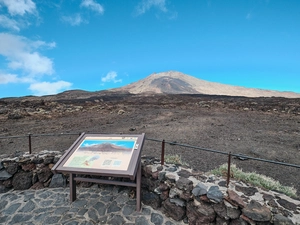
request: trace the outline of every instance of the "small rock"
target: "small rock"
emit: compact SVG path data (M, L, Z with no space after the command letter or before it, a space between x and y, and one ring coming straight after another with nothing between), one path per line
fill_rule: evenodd
M279 214L276 214L274 217L273 223L275 224L273 225L294 225L294 224L290 219Z
M228 189L227 191L229 200L231 202L235 205L241 207L239 208L244 208L246 205L242 199L237 193L232 190Z
M237 185L236 184L235 188L237 191L242 192L246 195L248 196L252 196L255 195L256 192L258 192L257 188L253 187L245 187Z
M198 196L207 194L207 187L202 183L198 183L192 191L192 193L194 196Z
M177 206L181 206L182 207L186 206L186 205L185 201L182 200L178 198L172 198L171 197L170 202L176 204Z
M12 177L14 175L12 175L5 170L3 169L1 170L0 171L0 182L2 180L6 180Z
M223 195L221 191L220 191L218 186L211 186L207 193L207 197L211 200L212 200L218 203L222 201L223 199Z

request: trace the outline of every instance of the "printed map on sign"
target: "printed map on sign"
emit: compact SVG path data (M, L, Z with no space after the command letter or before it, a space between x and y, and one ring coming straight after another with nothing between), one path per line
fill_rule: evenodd
M136 148L136 144L137 138L135 137L86 137L79 146L65 163L63 167L84 168L98 169L121 170L127 170L134 150Z

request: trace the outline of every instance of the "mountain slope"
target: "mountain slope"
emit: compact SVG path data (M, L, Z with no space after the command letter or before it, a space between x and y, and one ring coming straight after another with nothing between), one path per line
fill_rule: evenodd
M121 88L115 89L116 90L128 91L128 92L133 94L150 93L182 94L198 94L221 95L237 96L256 97L270 97L274 96L277 97L296 98L300 98L300 94L292 92L285 92L266 90L229 85L213 82L203 80L175 71L167 71L169 72L156 73L152 74L144 79L130 84Z

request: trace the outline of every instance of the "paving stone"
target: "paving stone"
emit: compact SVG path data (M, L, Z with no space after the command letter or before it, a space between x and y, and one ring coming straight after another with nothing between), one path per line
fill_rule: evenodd
M103 196L99 199L102 201L106 203L109 202L111 202L113 198L112 196Z
M47 200L39 202L39 206L42 207L48 207L52 205L53 201L54 200L50 199L48 200Z
M58 221L62 218L59 216L48 216L47 218L46 216L44 223L42 224L58 224Z
M45 213L41 213L39 214L34 216L34 222L35 220L38 224L42 224L41 223L47 216L47 214Z
M144 216L141 216L136 218L135 223L137 225L150 225L148 221Z
M118 215L114 215L110 220L107 220L107 224L118 225L122 225L126 222L125 221L122 216Z
M22 203L17 203L10 205L8 208L3 210L2 213L6 215L11 215L17 211L21 204Z
M98 215L96 210L92 208L90 209L89 209L87 213L89 218L93 221L96 222L98 222Z
M116 212L120 211L121 208L119 207L115 201L113 202L109 205L107 209L107 213Z
M151 222L155 224L156 225L162 225L164 220L162 215L156 213L152 213L151 216Z
M79 222L77 221L70 221L68 222L67 222L63 225L79 225Z
M33 217L32 215L16 214L15 214L12 219L11 222L13 224L20 223L21 221L23 225L24 223L25 222L29 220Z
M123 214L123 215L127 216L132 214L136 209L137 208L131 205L125 205L122 212Z
M104 217L100 217L99 220L100 224L106 224L107 222L107 216L102 216Z
M34 193L24 193L24 202L26 202L33 199L34 197Z
M0 203L0 210L4 209L5 207L8 203L9 202L5 200L1 200Z
M80 209L77 214L77 215L82 216L89 210L87 209Z
M104 203L100 202L98 202L94 205L94 209L97 210L97 211L99 215L100 216L104 216L106 211L106 207L107 207Z
M31 201L29 201L25 204L26 205L22 207L19 211L20 212L32 212L35 208L36 206L33 201L29 200Z
M61 215L69 211L69 207L58 207L60 208L56 208L56 211L55 209L54 214Z
M87 200L76 200L72 203L73 207L83 208L87 203Z

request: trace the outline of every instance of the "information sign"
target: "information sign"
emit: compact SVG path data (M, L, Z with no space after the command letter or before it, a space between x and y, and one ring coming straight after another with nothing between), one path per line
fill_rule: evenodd
M65 173L70 173L70 197L73 202L76 198L76 187L75 180L81 181L119 185L137 187L137 210L140 210L140 191L141 173L140 158L144 140L144 134L131 135L123 134L120 135L116 134L87 134L83 133L73 144L65 154L59 160L52 169L54 172ZM103 177L120 177L129 178L134 182L126 182L107 180L103 180L91 178L76 177L77 174L92 175L97 175Z

